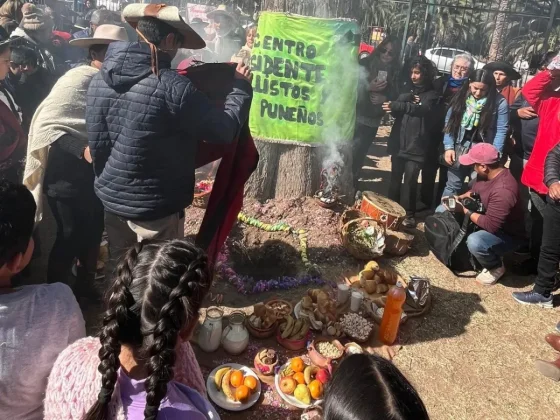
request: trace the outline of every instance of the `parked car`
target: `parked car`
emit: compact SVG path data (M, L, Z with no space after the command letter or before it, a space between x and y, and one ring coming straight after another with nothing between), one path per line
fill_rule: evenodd
M467 51L454 48L442 47L437 47L425 51L424 55L433 62L436 66L438 71L442 73L450 73L451 69L451 64L455 56L459 54L471 54ZM480 61L473 57L475 69L481 69L486 64Z
M363 42L361 42L359 48L359 59L362 59L370 55L374 50L374 46Z

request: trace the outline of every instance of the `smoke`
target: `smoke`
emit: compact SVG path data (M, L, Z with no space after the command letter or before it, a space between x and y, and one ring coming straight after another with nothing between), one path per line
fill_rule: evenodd
M335 39L334 48L335 53L338 58L337 62L332 64L332 69L322 86L324 100L321 109L326 118L325 124L322 134L324 149L324 158L322 162L323 171L330 173L333 167L337 173L336 182L340 179L339 173L344 169L344 160L342 150L349 147L353 139L348 130L349 121L353 124L355 117L355 104L341 99L345 92L357 92L362 83L367 83L367 73L359 66L357 54L349 54L356 50L351 47L359 39L359 35L349 31Z

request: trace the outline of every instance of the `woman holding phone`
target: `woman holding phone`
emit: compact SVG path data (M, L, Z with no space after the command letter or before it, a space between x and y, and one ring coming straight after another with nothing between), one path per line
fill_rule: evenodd
M453 97L446 117L443 142L445 151L442 157L442 163L448 166L448 179L443 193L443 197L455 196L460 194L465 179L472 171L471 166L463 166L458 163L459 155L468 152L472 145L481 142L493 144L496 148L502 154L508 129L509 109L507 102L497 91L493 72L486 70L477 70L470 74L468 83L464 83L459 92Z
M398 42L390 37L386 37L379 45L372 54L360 61L361 70L358 90L357 113L353 149L353 169L354 185L357 189L360 172L371 143L375 138L382 119L385 113L382 107L383 103L395 99L397 93L399 69L399 57Z

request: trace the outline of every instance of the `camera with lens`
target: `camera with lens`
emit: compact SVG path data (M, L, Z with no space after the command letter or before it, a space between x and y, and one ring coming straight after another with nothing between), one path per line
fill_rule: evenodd
M485 213L485 209L483 204L478 193L477 193L472 192L470 197L466 197L461 200L461 204L468 210L478 213Z

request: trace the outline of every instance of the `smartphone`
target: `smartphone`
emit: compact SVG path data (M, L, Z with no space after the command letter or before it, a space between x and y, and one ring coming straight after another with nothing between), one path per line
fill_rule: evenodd
M388 75L386 71L378 71L377 78L375 79L379 82L385 82L387 81L387 77Z
M451 198L451 196L448 200L448 207L450 210L454 210L456 206L456 202L455 198Z

